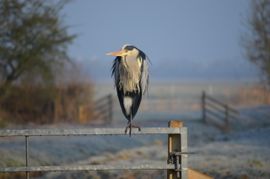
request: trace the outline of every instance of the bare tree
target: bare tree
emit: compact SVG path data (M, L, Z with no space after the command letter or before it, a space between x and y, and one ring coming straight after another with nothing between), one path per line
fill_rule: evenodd
M270 86L270 0L251 0L251 9L250 14L248 18L248 23L247 23L249 31L248 34L245 35L244 40L244 45L248 59L259 67L263 75L262 75L264 82L268 85L266 86Z
M45 0L0 0L0 82L1 86L0 91L0 96L5 93L7 87L14 83L26 78L30 81L36 79L43 82L50 82L54 80L54 69L61 66L66 61L69 59L66 52L67 46L71 43L75 36L73 35L69 35L61 17L60 12L68 0L43 1Z

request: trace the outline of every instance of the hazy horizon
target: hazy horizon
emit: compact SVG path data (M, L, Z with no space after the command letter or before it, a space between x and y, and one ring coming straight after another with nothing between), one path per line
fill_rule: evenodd
M249 5L250 1L242 0L214 1L216 0L200 1L180 1L176 0L168 1L126 1L122 0L112 1L95 0L91 1L76 0L67 5L64 9L65 21L70 28L68 32L79 35L69 49L69 54L75 61L81 65L82 69L88 78L97 81L110 80L110 70L113 58L105 55L107 52L117 50L121 48L123 44L129 43L133 44L145 52L150 59L152 63L150 70L152 80L164 80L199 79L203 80L214 79L237 80L258 78L258 69L246 59L244 50L241 44L241 39L247 30L244 24L249 11Z

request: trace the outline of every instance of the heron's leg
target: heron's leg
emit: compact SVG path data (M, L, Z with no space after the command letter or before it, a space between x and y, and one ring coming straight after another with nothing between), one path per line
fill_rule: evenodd
M139 132L140 130L141 132L141 127L137 125L133 124L132 124L129 120L125 129L125 133L127 133L128 127L129 129L132 128L137 128Z
M137 128L139 132L140 130L141 132L141 127L137 125L133 124L131 124L132 129L133 128Z
M131 121L129 119L127 125L125 129L125 134L127 134L128 127L130 130L131 126Z
M131 137L132 126L132 122L131 121L133 120L130 120L129 129L129 137Z
M132 119L130 119L127 124L126 128L125 129L125 134L127 134L127 130L129 129L129 136L131 136L132 125L131 120Z
M129 129L129 136L131 136L132 127L133 128L137 128L139 132L140 130L141 132L141 130L140 126L132 124L132 117L128 122L126 127L125 130L125 134L127 134L127 130Z
M131 137L132 125L132 120L133 118L131 113L129 123L129 137Z
M131 118L127 120L129 121L128 122L127 125L125 129L125 134L127 134L128 127L130 130L131 128L131 122L132 118Z

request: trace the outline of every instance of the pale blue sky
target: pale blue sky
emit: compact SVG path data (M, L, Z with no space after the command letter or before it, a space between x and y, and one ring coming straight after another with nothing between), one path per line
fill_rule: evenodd
M93 78L108 79L110 78L109 72L112 58L105 56L106 52L120 49L123 44L128 43L134 44L145 52L152 61L152 76L159 78L190 78L216 76L234 78L254 77L254 69L245 59L244 52L241 46L241 35L245 30L243 23L249 7L249 0L176 0L164 1L158 0L116 0L112 1L106 0L73 0L64 10L66 23L71 26L70 32L79 35L70 49L69 53L77 60L85 64L85 68L92 74ZM217 71L212 74L208 71Z

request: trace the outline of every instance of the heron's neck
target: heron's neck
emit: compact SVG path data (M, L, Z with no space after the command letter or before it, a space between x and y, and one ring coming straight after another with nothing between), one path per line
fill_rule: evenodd
M122 60L122 64L123 68L121 68L123 75L121 75L120 79L122 86L125 92L126 91L138 91L139 89L139 84L141 72L141 67L136 58L134 57L129 57L127 58L123 58Z
M123 62L124 66L128 69L127 70L134 72L136 72L137 69L140 68L140 64L138 62L137 57L133 56L128 56L124 58L123 57Z

